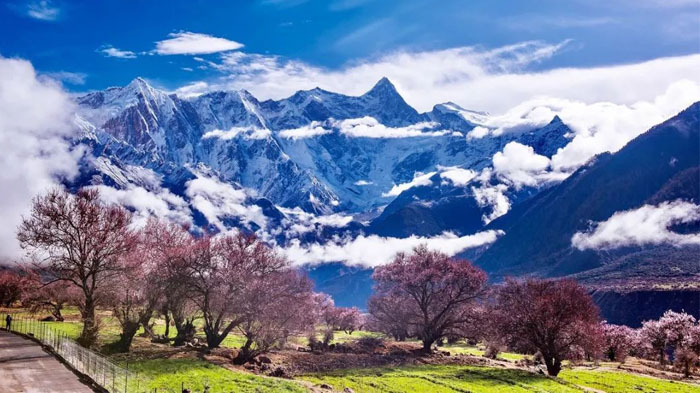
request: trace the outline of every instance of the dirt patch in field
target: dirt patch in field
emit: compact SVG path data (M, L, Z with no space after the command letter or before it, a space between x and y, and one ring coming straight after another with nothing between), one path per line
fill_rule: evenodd
M278 368L284 369L284 376L291 377L310 373L325 372L343 369L414 365L437 364L485 365L506 367L505 362L492 361L485 358L467 355L452 355L447 352L441 351L430 354L421 353L419 345L408 343L389 343L373 349L359 348L348 345L325 351L310 351L304 348L280 350L267 355L268 363L260 363L244 366L248 370L257 373L268 374Z

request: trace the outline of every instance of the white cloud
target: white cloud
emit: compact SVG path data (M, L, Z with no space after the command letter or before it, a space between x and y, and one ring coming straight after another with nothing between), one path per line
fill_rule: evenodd
M160 55L203 54L207 54L235 50L243 47L243 44L223 38L215 37L210 35L190 32L170 33L168 39L156 42L156 47L153 52Z
M167 189L153 192L149 191L142 187L130 185L127 189L117 189L104 185L100 185L91 187L99 190L101 199L107 203L120 205L130 209L134 212L132 225L138 228L143 227L146 223L149 217L155 217L164 219L184 225L192 224L191 212L186 201L182 198L172 193Z
M415 52L399 51L378 58L356 61L340 69L332 70L276 56L235 52L222 55L222 61L214 66L226 75L220 79L211 81L210 88L245 88L261 99L286 97L301 89L309 89L319 86L329 90L352 95L364 94L380 78L386 76L391 80L408 103L422 111L430 110L435 103L453 101L466 108L482 109L495 113L501 113L527 100L540 96L561 97L586 103L608 101L624 104L632 104L640 100L650 100L661 93L672 83L682 79L700 81L697 71L700 66L700 54L657 59L633 64L585 68L561 68L543 71L530 71L528 67L556 55L567 43L552 44L536 41L530 41L493 49L483 49L475 47L460 47L440 50Z
M26 9L26 13L29 17L40 20L47 21L54 21L58 19L61 13L59 8L53 5L52 1L44 0L39 1L32 1L27 4Z
M501 115L490 117L485 123L485 127L476 127L466 138L479 138L489 134L498 135L505 133L520 133L544 126L550 122L556 114L573 130L573 140L552 157L551 166L556 172L571 172L597 154L605 152L615 152L624 146L630 140L681 111L700 99L700 82L689 80L680 80L669 85L658 95L647 101L642 100L629 104L619 104L608 102L597 102L591 103L561 98L541 97L522 102Z
M250 127L238 127L234 126L227 130L220 130L216 129L205 133L202 137L203 139L216 138L224 140L228 140L233 139L240 135L241 135L246 139L264 139L271 135L270 130L264 128Z
M315 243L302 246L298 240L293 240L289 246L279 250L297 265L326 263L331 262L343 262L348 265L356 265L370 267L380 266L390 262L398 251L407 252L419 245L425 244L431 249L440 251L452 256L457 254L467 249L481 246L492 243L504 232L492 230L465 236L459 237L451 233L446 233L433 237L425 237L413 236L406 238L385 238L374 235L368 236L362 236L352 239L345 239L337 238L324 244Z
M97 51L101 53L106 57L113 57L127 59L132 59L137 57L136 53L132 51L126 50L121 50L116 48L112 46L105 46Z
M366 116L362 118L348 119L339 121L334 124L338 128L340 132L348 136L356 137L375 138L395 138L418 137L441 136L452 132L447 130L431 131L425 131L433 129L438 125L437 123L425 122L418 123L404 127L388 127L380 123L373 117Z
M359 186L365 186L375 184L371 181L363 180L359 180L355 182L354 185Z
M22 255L16 240L16 231L21 219L21 215L28 215L31 206L32 198L57 185L57 177L71 177L77 174L77 161L82 153L81 149L72 150L65 138L70 136L73 128L71 123L74 106L69 97L57 83L47 78L39 78L30 62L19 59L9 59L0 57L0 144L2 151L0 158L0 188L2 192L0 196L0 220L3 224L0 228L0 256L9 258Z
M287 218L283 220L284 230L287 236L294 236L322 229L322 227L328 227L341 228L346 227L349 223L353 221L353 217L341 214L334 214L318 216L304 211L298 207L291 209L278 206L277 208L285 214Z
M262 208L256 205L246 205L247 193L242 189L236 189L230 184L221 182L218 179L201 176L187 182L185 194L190 198L190 202L192 206L203 214L208 221L222 230L226 229L221 219L227 217L236 217L241 218L243 222L253 222L263 229L266 227L266 218L263 213Z
M490 134L490 130L488 128L481 126L477 126L468 132L467 137L468 140L475 139L480 139Z
M572 238L572 245L580 250L589 249L612 249L620 247L668 244L676 246L691 245L700 245L700 234L682 234L673 232L668 228L676 224L695 222L700 220L700 206L693 203L678 200L671 202L664 202L658 205L645 205L639 208L615 213L607 220L596 224L591 230L574 234Z
M510 202L508 198L505 194L508 190L508 186L504 184L499 184L493 185L488 182L491 176L491 171L487 168L478 176L483 183L480 187L471 187L475 200L480 207L491 207L491 213L485 213L482 217L482 221L486 224L507 213L510 208Z
M309 124L295 129L290 129L284 130L279 132L279 135L284 138L295 140L314 137L330 133L333 131L322 126L323 122L313 121Z
M440 171L440 177L444 179L448 179L454 186L460 187L465 186L471 182L478 174L474 171L469 169L465 169L456 167L439 167Z
M504 178L512 184L518 189L524 185L531 186L536 186L539 182L539 175L545 174L550 165L550 161L547 157L536 154L531 146L523 145L517 142L509 142L504 148L502 152L497 152L492 158L494 172Z
M382 197L390 197L397 196L403 192L411 188L419 186L428 186L432 185L431 177L438 172L431 172L423 174L422 172L416 172L412 181L405 183L394 185L391 190L387 192L382 194Z

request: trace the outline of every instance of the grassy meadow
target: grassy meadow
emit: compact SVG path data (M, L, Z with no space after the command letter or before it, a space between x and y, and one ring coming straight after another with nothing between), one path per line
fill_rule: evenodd
M700 392L700 385L651 377L616 369L616 363L606 363L596 367L566 367L556 379L517 368L516 362L526 356L518 353L501 353L493 366L442 364L411 365L391 367L351 368L299 375L293 380L256 375L242 368L214 362L194 351L187 352L162 345L153 344L147 339L136 335L131 353L125 354L109 354L109 344L119 339L119 322L107 311L101 313L100 344L103 352L113 360L146 378L149 392L179 392L183 386L194 392L202 392L208 385L210 393L229 392L243 393L342 392L346 387L357 393L400 393L419 392L442 393L485 392L524 393L528 392L551 393L586 392L628 393L683 393ZM69 308L64 311L65 322L51 322L50 326L72 338L78 338L82 327L77 309ZM482 345L471 346L461 342L456 344L446 344L438 349L453 356L462 355L481 357L485 351ZM363 337L382 337L376 332L358 331L351 334L336 331L333 343L348 343ZM232 334L223 342L223 347L232 349L239 348L245 340L240 335ZM165 328L163 320L158 319L154 327L156 333L162 334ZM307 344L307 337L296 337L292 343L303 346ZM16 317L37 318L19 310L12 310ZM174 337L175 329L171 327L170 334ZM333 388L328 390L320 386Z

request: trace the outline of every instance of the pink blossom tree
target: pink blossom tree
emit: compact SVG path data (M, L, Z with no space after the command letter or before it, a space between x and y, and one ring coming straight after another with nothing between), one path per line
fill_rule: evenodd
M34 314L42 312L49 312L56 321L64 321L62 311L66 305L77 304L81 294L78 287L67 281L55 281L52 277L48 277L44 280L41 279L41 272L31 272L29 278L30 284L23 301L28 307L30 312Z
M254 296L250 296L250 288L255 287L264 288L268 278L276 277L287 268L288 262L277 254L255 236L239 232L234 235L227 235L214 238L206 236L196 240L188 256L188 292L201 313L204 324L203 329L207 339L207 345L211 348L216 348L232 330L247 322L254 320L250 313ZM263 297L269 293L254 294Z
M560 372L563 360L589 354L595 353L600 342L601 329L598 309L585 289L572 280L539 280L531 279L524 281L509 279L497 290L495 307L492 311L495 327L509 346L533 352L537 351L542 355L549 375L555 376Z
M641 347L644 352L649 352L655 354L662 365L665 364L665 353L664 353L667 343L667 331L658 320L649 320L643 322L639 334Z
M82 291L79 307L83 324L83 329L78 341L83 346L90 347L96 343L99 328L96 309L104 300L102 289L109 280L123 273L124 269L120 262L120 256L130 252L136 241L136 236L130 228L130 214L123 207L109 206L101 202L98 191L91 189L82 189L74 195L62 189L56 189L34 199L30 216L23 219L17 235L21 247L28 251L44 257L48 267L57 280L70 282Z
M675 352L676 350L684 347L687 340L692 334L696 321L692 315L682 312L676 312L668 309L659 320L652 320L643 322L640 332L640 338L642 343L650 352L655 353L659 361L663 365L666 361L666 350L668 349Z
M395 299L388 302L399 302L407 308L407 318L402 322L408 331L413 331L423 343L423 352L430 352L433 344L444 337L452 330L469 321L471 317L470 310L485 288L487 279L486 274L466 260L454 259L440 252L428 250L426 246L418 246L411 254L399 253L391 263L377 268L372 276L376 283L375 292L369 304L385 301L380 299ZM376 307L371 307L369 312L377 312ZM380 313L374 316L378 319L384 317Z
M197 310L195 305L191 300L188 288L189 275L190 251L194 246L195 240L185 227L173 223L169 223L154 219L150 219L144 229L144 239L151 253L151 257L154 261L155 265L150 284L156 286L162 295L156 310L165 318L165 331L161 340L169 342L171 321L177 333L173 341L174 346L179 346L194 339L195 331L194 320Z
M367 323L370 330L381 332L392 337L397 341L404 341L410 337L414 336L413 332L409 330L408 319L411 315L409 299L386 296L371 296L368 302L368 309L369 315Z
M23 296L27 291L28 282L25 277L14 271L10 270L0 271L0 306L9 307L16 302L21 300Z
M350 308L342 307L336 307L332 298L326 294L318 294L316 298L317 306L319 310L320 320L324 328L322 345L326 347L330 344L334 337L334 331L341 330L348 334L352 334L356 330L360 329L363 323L363 316L359 309L355 307Z
M603 350L605 356L608 360L615 361L624 362L635 344L635 338L636 332L628 326L603 323L602 326L605 343Z
M239 312L241 320L237 328L246 340L234 361L237 364L243 364L268 351L285 343L290 336L312 331L316 321L312 311L315 305L315 295L312 290L313 284L306 276L288 268L253 277L249 281L240 300L242 308Z
M121 331L119 340L114 343L114 349L118 352L128 352L134 337L141 326L148 327L164 293L165 289L157 284L155 279L157 274L158 264L158 251L150 248L151 243L146 239L147 232L141 230L138 245L128 253L121 256L121 260L125 271L119 276L112 279L109 283L108 289L110 297L107 303L111 306L113 314L120 323Z

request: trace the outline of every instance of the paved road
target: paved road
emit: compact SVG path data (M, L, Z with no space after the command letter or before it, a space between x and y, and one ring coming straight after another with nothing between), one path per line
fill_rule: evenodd
M52 355L44 351L41 346L30 340L5 331L0 331L0 392L5 393L23 392L28 393L94 393L92 389L80 382L77 376Z

